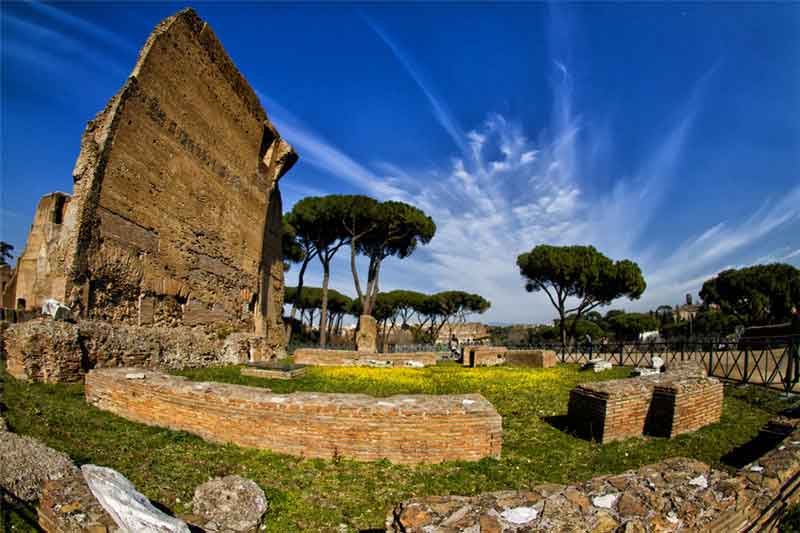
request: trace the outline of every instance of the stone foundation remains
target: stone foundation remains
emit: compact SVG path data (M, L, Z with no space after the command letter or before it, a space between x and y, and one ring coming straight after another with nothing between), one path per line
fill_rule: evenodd
M294 365L290 367L270 366L263 366L249 365L244 367L240 370L240 374L244 376L272 379L276 379L289 380L301 377L307 373L307 367L300 365Z
M211 441L270 450L295 456L331 459L341 457L364 461L386 459L400 464L434 463L453 460L476 461L485 457L500 457L502 434L501 417L487 400L477 394L445 396L411 395L376 398L359 394L334 394L312 393L274 394L267 389L217 383L201 383L153 372L143 372L133 369L94 369L86 375L85 395L89 404L137 422L191 432Z
M294 360L296 364L319 366L359 366L390 367L409 367L414 368L435 365L439 356L434 352L407 352L385 353L369 353L354 351L301 348L294 351Z
M464 346L462 354L462 362L463 366L473 367L482 366L495 366L505 363L505 355L508 350L506 347L501 347L476 345L474 346Z
M83 320L76 324L43 318L9 326L4 332L3 341L8 373L17 379L53 383L82 381L86 372L92 368L127 367L178 369L268 360L275 355L265 338L250 334L234 333L223 339L191 328L149 328L95 321Z
M602 443L648 434L670 437L679 434L689 432L719 421L722 412L723 396L723 385L715 378L706 377L703 369L692 365L685 365L657 375L579 384L570 394L568 416L571 427L584 437L595 439Z
M509 350L504 354L505 363L520 366L529 366L535 368L552 368L556 366L558 362L557 353L552 350Z
M60 479L46 482L42 488L42 495L37 508L38 521L41 528L48 533L112 533L121 532L114 521L97 500L90 490L82 474L77 470L73 475Z
M213 325L222 323L263 336L274 350L282 346L283 266L281 248L281 197L277 182L297 161L297 155L272 125L252 88L237 69L208 24L189 8L161 22L148 38L126 83L86 127L73 173L74 191L71 197L60 192L47 195L40 202L28 241L3 300L11 299L26 309L40 307L47 297L67 304L76 316L142 326Z

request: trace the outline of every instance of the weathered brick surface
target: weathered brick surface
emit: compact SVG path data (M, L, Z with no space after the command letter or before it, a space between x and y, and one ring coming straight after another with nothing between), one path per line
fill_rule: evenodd
M76 324L44 318L40 318L9 326L2 337L7 359L7 371L17 379L28 381L59 382L80 382L88 370L93 368L128 367L177 369L241 363L263 359L276 354L265 346L265 339L252 334L234 333L223 340L199 330L184 327L168 328L142 327L96 321L82 320Z
M558 362L556 352L552 350L509 350L504 354L505 362L508 364L524 366L528 366L536 368L551 368L556 366Z
M722 410L722 385L718 380L704 376L704 370L692 364L672 368L663 374L580 384L570 392L568 415L571 426L582 435L604 443L642 435L652 429L657 435L670 436L695 430L719 420Z
M307 371L307 367L291 368L284 369L280 368L254 367L243 367L240 371L241 375L253 377L288 380L298 378L304 375Z
M480 366L495 366L505 363L505 355L508 351L507 347L475 345L476 346L465 346L463 349L463 358L462 362L463 366L473 367Z
M779 446L734 474L715 469L692 459L674 458L619 474L596 477L588 481L571 485L539 485L527 491L509 491L489 493L473 497L453 496L438 496L414 499L398 504L389 514L386 521L387 532L421 533L431 531L454 533L458 531L558 531L650 533L673 531L706 531L714 533L773 532L787 507L797 503L800 498L800 430L793 430ZM511 521L512 516L531 518L526 521Z
M318 366L371 366L372 362L385 363L389 366L400 367L406 366L411 362L420 363L425 366L435 365L439 356L434 352L409 352L387 353L371 353L343 350L336 350L305 348L299 348L294 353L294 362L300 364Z
M96 533L110 533L121 532L111 517L103 508L91 492L81 473L77 472L73 475L59 480L44 482L42 494L37 510L39 526L48 533L75 533L79 532Z
M670 383L659 384L654 387L653 395L647 423L645 428L648 434L657 436L672 437L681 434L695 431L705 426L719 421L722 414L724 386L719 381L713 378L688 378Z
M486 457L500 457L502 434L501 417L487 400L478 394L445 396L409 395L376 398L359 394L331 394L298 392L290 394L275 394L266 389L226 384L191 382L181 378L153 372L145 372L145 379L127 379L125 374L141 371L130 369L97 369L87 373L85 391L87 402L99 408L141 423L192 432L210 441L227 442L298 456L324 458L344 457L364 461L386 459L398 463L435 463L452 460L474 461Z

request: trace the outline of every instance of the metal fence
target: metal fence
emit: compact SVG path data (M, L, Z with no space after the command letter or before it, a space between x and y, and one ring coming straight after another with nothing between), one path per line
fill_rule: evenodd
M564 346L560 344L542 344L519 346L509 346L509 348L532 348L551 349L557 352L562 363L584 363L591 359L603 359L616 365L636 367L651 366L653 356L659 356L667 365L677 361L699 360L704 364L709 375L730 381L746 384L757 384L781 389L788 393L800 388L800 335L762 338L735 342L715 339L641 343L576 344Z

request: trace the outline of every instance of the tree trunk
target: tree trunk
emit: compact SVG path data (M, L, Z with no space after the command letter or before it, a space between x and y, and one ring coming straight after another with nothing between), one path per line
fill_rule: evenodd
M299 302L302 295L302 291L304 283L304 274L309 263L312 257L307 255L303 262L298 275L298 283L295 297L295 301L292 306L290 314L290 320L286 327L285 344L287 347L291 339L292 331L292 325L297 309L297 302ZM302 323L302 312L301 314L301 325Z
M327 315L328 293L328 289L330 274L330 261L323 261L323 270L324 272L323 277L322 296L320 320L320 342L319 344L321 348L325 347L327 338L326 337Z
M365 299L361 289L360 281L359 279L356 261L356 240L357 239L353 238L350 243L351 253L351 269L354 281L355 288L357 293L357 297L361 301L363 309L365 303Z

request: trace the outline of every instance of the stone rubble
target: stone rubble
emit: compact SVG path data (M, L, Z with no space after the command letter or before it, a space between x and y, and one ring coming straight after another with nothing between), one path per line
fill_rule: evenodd
M234 475L212 479L196 488L192 502L193 514L201 518L202 526L205 531L211 533L256 533L261 526L264 515L267 510L267 501L263 490L253 481Z
M32 437L19 435L3 430L0 434L0 485L18 499L28 502L36 501L41 497L43 481L56 480L75 474L77 470L68 456L50 448Z

